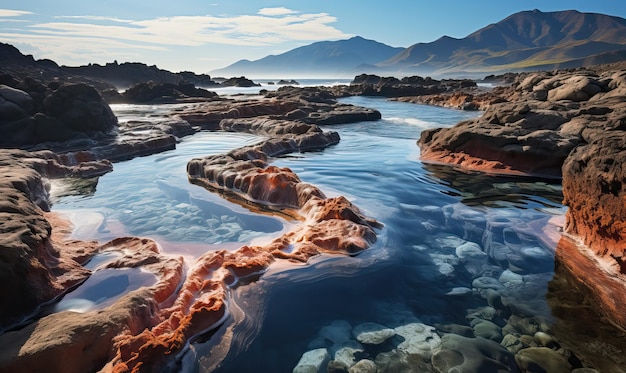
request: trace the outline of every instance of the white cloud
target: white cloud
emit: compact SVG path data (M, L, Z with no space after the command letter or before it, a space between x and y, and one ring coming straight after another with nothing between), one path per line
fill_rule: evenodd
M277 16L290 14L299 13L295 11L284 7L275 7L273 8L263 8L258 11L259 16L260 15L269 16Z
M83 19L88 20L107 21L123 23L128 23L132 22L132 20L122 19L110 17L98 16L56 16L53 18L62 19Z
M103 17L80 17L84 22L52 22L33 24L28 28L31 33L46 35L55 35L61 37L116 39L134 43L147 43L159 45L201 46L207 44L219 44L249 46L260 46L292 41L333 39L348 36L330 24L336 22L336 18L324 13L317 14L285 14L278 16L248 15L229 17L203 16L186 16L164 17L149 20L135 21L112 19L117 24L92 23L88 20L100 21L109 20Z
M0 17L18 17L24 15L32 14L32 12L15 10L4 9L0 9Z

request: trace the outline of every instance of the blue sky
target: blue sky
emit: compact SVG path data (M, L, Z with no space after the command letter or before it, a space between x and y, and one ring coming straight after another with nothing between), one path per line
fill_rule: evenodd
M13 44L26 54L32 54L36 59L49 58L63 65L75 66L89 63L124 62L143 62L173 71L193 71L202 74L245 58L255 60L270 54L279 54L294 48L318 41L346 39L357 35L397 47L407 47L418 42L431 42L444 35L461 38L486 25L497 22L518 11L535 9L550 11L573 9L585 12L602 13L626 18L626 3L622 0L484 0L480 1L456 0L279 0L275 1L243 0L154 0L150 1L124 0L54 0L30 0L24 1L0 0L0 42Z

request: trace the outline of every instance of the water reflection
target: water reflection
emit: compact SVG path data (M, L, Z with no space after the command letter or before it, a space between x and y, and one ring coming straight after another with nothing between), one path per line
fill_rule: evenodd
M497 208L535 208L562 209L561 203L563 198L561 185L558 180L529 177L519 177L491 174L469 171L464 171L448 165L425 163L424 168L427 172L430 181L441 185L445 192L460 198L461 202L469 206L477 206L482 205Z

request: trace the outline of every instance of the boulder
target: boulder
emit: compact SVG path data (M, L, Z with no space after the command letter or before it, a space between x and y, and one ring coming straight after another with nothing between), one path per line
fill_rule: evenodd
M135 84L129 88L119 97L111 93L107 94L109 100L130 102L131 103L158 103L175 102L180 99L193 98L211 99L219 96L215 93L201 88L196 88L193 84L184 82L176 84L172 83L156 82L150 81Z
M63 84L44 99L43 103L45 111L45 114L58 120L71 130L78 132L109 132L117 127L117 119L108 105L100 95L96 89L83 83L78 84Z
M389 339L394 336L395 336L396 332L392 329L379 324L373 323L365 323L357 325L353 328L352 332L357 341L364 344L375 345L381 344Z
M494 372L498 371L519 372L518 368L515 361L514 355L496 342L481 338L470 338L464 337L454 334L446 334L441 339L441 349L433 355L431 360L435 372L446 373L452 370L462 372Z
M524 371L533 372L570 373L573 367L566 359L557 352L549 348L543 347L531 347L520 350L515 356L515 360L520 368Z
M226 80L221 83L221 86L230 87L260 87L261 85L253 82L253 81L242 76L243 77L233 77Z

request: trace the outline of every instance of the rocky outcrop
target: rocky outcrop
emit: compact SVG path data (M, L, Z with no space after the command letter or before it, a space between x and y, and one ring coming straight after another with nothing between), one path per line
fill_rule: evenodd
M416 96L407 96L391 98L391 100L402 102L406 102L424 104L468 111L485 110L492 105L506 101L503 97L503 93L508 88L504 87L497 87L493 89L484 89L477 87L470 87L437 94L431 94Z
M0 335L0 342L6 347L0 354L0 371L28 370L33 371L59 371L78 372L99 370L109 361L123 353L128 339L157 323L160 306L169 297L173 295L180 284L183 276L183 258L166 257L160 254L155 242L147 239L131 238L120 238L98 247L92 256L118 253L119 258L106 261L93 270L94 275L108 273L121 279L134 268L154 275L154 282L149 286L129 291L127 287L111 281L110 295L119 298L115 303L102 309L96 308L87 312L63 311L43 317L23 328Z
M153 103L166 103L181 102L191 99L214 99L218 97L217 93L200 88L196 88L194 84L185 82L176 84L149 81L135 84L118 96L112 95L108 100L115 102L138 103L144 104Z
M0 140L0 146L7 147L20 147L47 142L60 142L78 138L86 138L106 135L113 131L117 128L117 119L111 110L96 89L83 83L75 84L51 84L47 86L32 80L14 82L15 88L0 84L0 130L7 135Z
M460 123L453 128L437 129L423 131L418 143L422 149L421 156L422 160L455 164L465 167L479 170L505 173L532 174L547 177L560 177L562 164L567 156L581 141L580 137L560 131L562 125L572 120L578 112L579 106L565 103L531 102L507 102L490 106L482 117Z
M178 355L185 352L189 341L220 325L228 314L228 289L262 274L276 260L303 262L320 253L354 254L375 243L377 222L365 216L344 197L328 198L316 187L302 182L291 170L268 165L270 158L285 153L322 149L340 141L336 132L323 132L314 122L334 123L379 118L379 112L326 100L322 102L308 101L307 95L293 94L291 98L192 103L156 121L133 121L121 123L112 137L71 139L55 145L51 143L34 146L30 150L51 147L58 151L6 151L0 155L0 165L6 166L1 203L7 216L0 225L3 241L2 262L7 264L1 290L3 299L20 299L16 303L2 309L3 327L14 328L0 336L0 344L11 347L0 352L0 372L19 369L63 371L144 371L175 364ZM101 159L118 160L174 148L178 137L193 133L201 129L250 132L268 137L266 141L225 154L190 162L190 178L211 190L220 189L249 200L263 210L293 217L299 224L264 246L245 246L233 251L210 251L193 263L184 264L183 258L164 256L152 240L129 237L117 239L103 245L67 239L71 228L56 215L43 212L48 206L44 177L74 176L93 177L111 170L111 163ZM79 286L58 305L74 300L81 310L37 314L38 307ZM109 302L100 305L98 296L89 297L90 280L112 275L107 291ZM25 108L33 106L24 91L7 89L3 95ZM145 286L137 290L127 278L136 270L143 275L155 277ZM15 327L23 318L29 320L26 327Z
M380 112L376 110L352 105L337 103L335 96L326 90L316 87L288 87L281 88L274 92L265 92L265 99L259 99L213 102L203 103L176 114L177 116L195 126L209 130L221 130L220 124L223 119L233 119L256 118L266 116L270 119L294 121L320 125L346 123L377 120L381 118Z
M419 141L422 159L428 162L441 162L489 172L526 174L563 178L564 203L567 207L565 232L581 239L590 250L591 256L572 252L571 257L587 257L586 261L563 258L564 265L572 271L572 275L594 293L597 310L622 328L626 327L626 320L620 309L626 307L626 299L620 295L626 288L626 250L623 243L626 236L626 210L624 185L626 178L622 165L626 146L626 103L626 73L622 70L575 70L569 71L520 74L503 97L507 102L490 105L479 119L462 122L451 128L424 131ZM590 268L597 268L596 275L590 275Z
M260 87L261 85L252 81L252 80L246 78L242 76L243 77L234 77L227 79L222 82L221 81L221 86L230 87Z
M126 88L139 83L154 82L176 85L183 83L206 87L218 86L218 83L212 80L210 76L205 74L196 74L192 72L183 72L175 73L161 69L154 65L150 66L142 63L132 62L118 63L115 61L104 65L90 64L85 66L73 67L62 67L61 70L66 73L107 82L119 88Z
M462 88L475 87L476 83L471 80L436 80L429 77L425 78L418 76L405 77L401 79L390 77L382 77L375 75L362 74L355 77L349 86L340 86L332 87L332 89L337 95L344 96L358 95L371 96L381 96L390 98L395 97L418 96L436 94Z
M81 246L60 250L52 235L52 228L42 212L49 208L46 185L44 177L53 177L74 175L94 177L112 170L110 162L96 162L86 163L80 166L66 166L60 163L60 159L50 152L31 153L15 150L1 150L0 155L0 168L2 176L0 180L0 248L2 281L0 281L0 297L6 301L0 308L0 330L19 321L35 310L40 304L50 301L71 287L81 282L89 275L81 265L94 249L94 243L85 243Z

